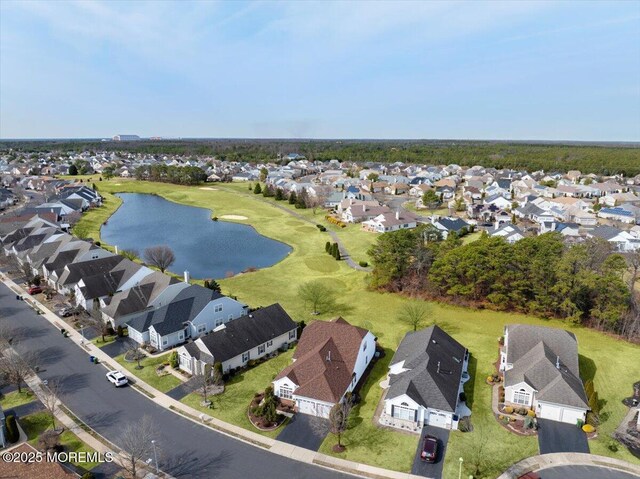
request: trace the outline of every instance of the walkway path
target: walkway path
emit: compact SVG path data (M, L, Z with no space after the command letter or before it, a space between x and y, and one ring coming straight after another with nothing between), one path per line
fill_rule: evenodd
M336 477L340 475L337 471L353 474L363 477L386 477L394 479L416 479L410 474L388 470L337 458L312 451L275 440L204 414L170 397L137 378L132 378L132 384L149 401L197 424L213 429L222 434L276 454L304 463L318 465L332 469ZM58 329L65 326L61 319L32 297L28 296L25 291L0 272L0 278L14 293L23 295L26 303L41 311L41 317L47 320ZM91 343L84 341L80 333L74 330L70 330L68 339L85 350L86 354L98 357L103 366L113 369L119 369L120 365L100 349ZM87 442L92 448L103 447L96 444L96 440L87 438ZM84 436L80 439L85 440Z
M317 223L286 207L264 199L258 195L253 195L236 191L222 187L217 187L221 190L228 192L242 195L264 203L277 208L300 220L315 226ZM327 232L337 244L342 258L351 268L359 271L370 272L371 268L361 266L352 259L348 251L336 233L327 229Z

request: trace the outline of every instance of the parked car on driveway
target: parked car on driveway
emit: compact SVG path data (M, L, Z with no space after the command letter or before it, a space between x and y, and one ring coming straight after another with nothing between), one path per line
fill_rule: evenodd
M424 440L423 447L421 453L421 460L425 462L431 463L435 463L437 459L438 447L438 441L436 437L429 435L425 435Z
M127 377L121 372L116 370L112 371L109 371L106 375L107 379L117 387L127 385L128 381Z
M63 308L58 311L58 316L63 317L68 317L72 315L73 313L73 308L67 307Z
M39 286L32 286L28 289L28 293L31 295L34 295L40 293L42 293L43 289Z

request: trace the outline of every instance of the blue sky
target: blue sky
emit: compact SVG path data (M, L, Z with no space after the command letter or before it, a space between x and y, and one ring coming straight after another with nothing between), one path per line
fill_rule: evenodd
M640 2L371 2L192 2L14 2L0 1L0 138L108 137L118 133L191 137L419 138L591 140L640 141Z

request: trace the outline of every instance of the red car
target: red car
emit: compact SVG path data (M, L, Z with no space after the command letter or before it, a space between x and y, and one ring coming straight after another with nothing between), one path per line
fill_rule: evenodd
M31 295L42 293L43 289L39 286L32 286L28 289L28 293Z
M436 437L429 435L425 435L424 440L423 447L421 453L421 460L430 463L435 463L437 459L438 447L438 441Z

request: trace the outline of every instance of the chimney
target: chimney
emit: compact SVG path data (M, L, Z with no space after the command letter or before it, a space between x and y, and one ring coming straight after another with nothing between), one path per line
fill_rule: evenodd
M113 248L115 248L115 254L118 255L119 253L119 249L117 245Z
M187 272L185 269L184 274L184 281L185 283L189 283L190 279L190 275L188 270Z
M560 360L558 355L557 357L556 364L556 368L559 369L560 369Z
M329 362L331 362L331 352L329 349L328 354L326 360Z
M400 219L400 215L399 210L397 210L395 216L397 221L398 220Z

